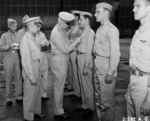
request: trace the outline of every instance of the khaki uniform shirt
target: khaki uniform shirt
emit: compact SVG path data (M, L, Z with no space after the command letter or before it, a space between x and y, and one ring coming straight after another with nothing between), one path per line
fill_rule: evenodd
M96 36L94 48L94 53L96 56L100 56L105 58L109 58L110 59L109 64L109 68L108 75L113 75L113 74L117 69L118 64L120 59L120 54L119 37L119 32L117 28L112 24L110 22L106 22L104 25L99 27L96 33Z
M33 74L32 65L31 63L34 62L38 61L39 63L41 60L41 54L40 49L38 45L37 43L36 45L35 38L36 37L34 37L27 32L26 33L23 37L21 41L20 47L21 57L21 58L23 69L30 80L33 80L34 78Z
M25 35L26 31L26 28L24 26L23 28L18 31L18 32L21 36L21 38Z
M138 68L140 70L144 72L146 72L150 73L150 23L140 27L136 32L133 38L130 49L130 67L134 69Z
M81 43L79 43L77 47L77 51L82 52L80 53L85 53L86 54L85 63L86 61L86 66L89 66L90 63L92 58L92 52L94 43L95 35L94 31L88 26L89 27L86 27L83 31L83 32L80 37L81 39Z
M58 55L64 55L69 53L69 44L70 46L68 36L65 30L61 29L62 28L58 25L60 24L57 24L52 31L50 39L51 47L51 53L55 55L55 54Z
M13 33L10 31L7 32L3 34L2 35L0 41L0 47L2 50L3 51L8 51L9 50L9 46L13 43L20 43L20 34L19 36L18 32Z

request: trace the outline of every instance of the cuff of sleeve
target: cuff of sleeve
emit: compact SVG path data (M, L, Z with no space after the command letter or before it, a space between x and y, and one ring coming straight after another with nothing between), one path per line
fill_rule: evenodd
M150 89L148 89L147 92L146 100L149 104L150 102Z

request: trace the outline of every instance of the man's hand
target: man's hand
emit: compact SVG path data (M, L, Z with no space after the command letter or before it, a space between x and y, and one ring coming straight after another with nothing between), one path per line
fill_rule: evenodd
M142 112L140 113L146 116L150 115L150 103L145 100L144 100L141 106L140 112Z
M83 76L87 76L88 74L88 70L89 68L88 67L84 67L83 71L82 72Z
M33 80L29 80L31 81L31 85L36 86L37 85L37 81L36 83L35 79L31 79Z
M46 44L44 45L49 46L50 43L48 41L44 43Z
M77 44L81 42L81 38L78 37L76 40Z
M111 84L113 81L113 75L108 75L108 73L105 79L105 83L107 84Z

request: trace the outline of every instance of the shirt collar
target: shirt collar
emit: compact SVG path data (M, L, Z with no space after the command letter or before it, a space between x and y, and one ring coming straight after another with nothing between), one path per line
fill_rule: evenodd
M17 34L15 33L17 32L14 33L9 30L8 29L8 34L13 35Z
M33 40L36 38L28 32L26 32L26 35Z
M143 32L145 30L150 27L150 22L147 23L142 26L142 24L139 28L139 32Z

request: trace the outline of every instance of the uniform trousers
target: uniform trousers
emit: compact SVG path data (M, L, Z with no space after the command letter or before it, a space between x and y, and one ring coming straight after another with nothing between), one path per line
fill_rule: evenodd
M96 56L95 63L94 77L95 89L95 96L96 108L98 119L100 121L114 121L115 110L114 107L114 97L116 81L114 78L113 81L111 84L106 84L105 81L106 76L108 72L109 66L109 58L105 57Z
M42 51L43 56L43 60L42 67L41 67L43 71L43 76L41 82L42 80L42 97L46 97L45 98L47 97L48 89L48 84L49 86L48 79L48 61L45 53L43 52Z
M68 65L69 59L69 55L53 55L51 59L51 68L54 75L53 91L53 95L54 111L54 115L60 115L64 113L63 105L63 101L64 87L66 81L67 75Z
M33 73L34 77L37 82L37 85L35 86L31 85L31 82L24 71L23 69L24 86L24 92L23 103L23 107L24 119L29 120L34 120L34 114L41 114L41 93L42 89L41 80L41 72L40 67L41 69L41 63L37 61L33 62L31 62Z
M145 98L147 93L148 85L149 75L139 76L138 76L131 74L130 78L130 82L128 86L128 90L126 95L125 96L125 97L127 101L127 116L130 117L134 118L134 117L138 120L140 119L144 121L146 121L150 120L150 116L147 117L140 113L141 106Z
M85 109L95 110L94 109L94 97L93 82L92 75L92 71L93 67L91 62L91 65L88 71L88 75L87 76L83 76L82 72L85 64L85 54L81 54L77 56L78 65L79 69L78 67L79 75L79 80L81 87L82 104L82 108Z
M21 71L21 65L20 56L18 52L14 53L12 52L8 52L4 54L4 58L3 63L5 78L6 84L6 101L12 101L12 83L13 77L14 75L15 85L15 95L16 99L22 99L22 86Z
M79 82L78 73L77 59L77 54L74 50L71 54L70 52L71 61L73 72L73 81L74 95L75 95L79 97L81 97L81 91Z

